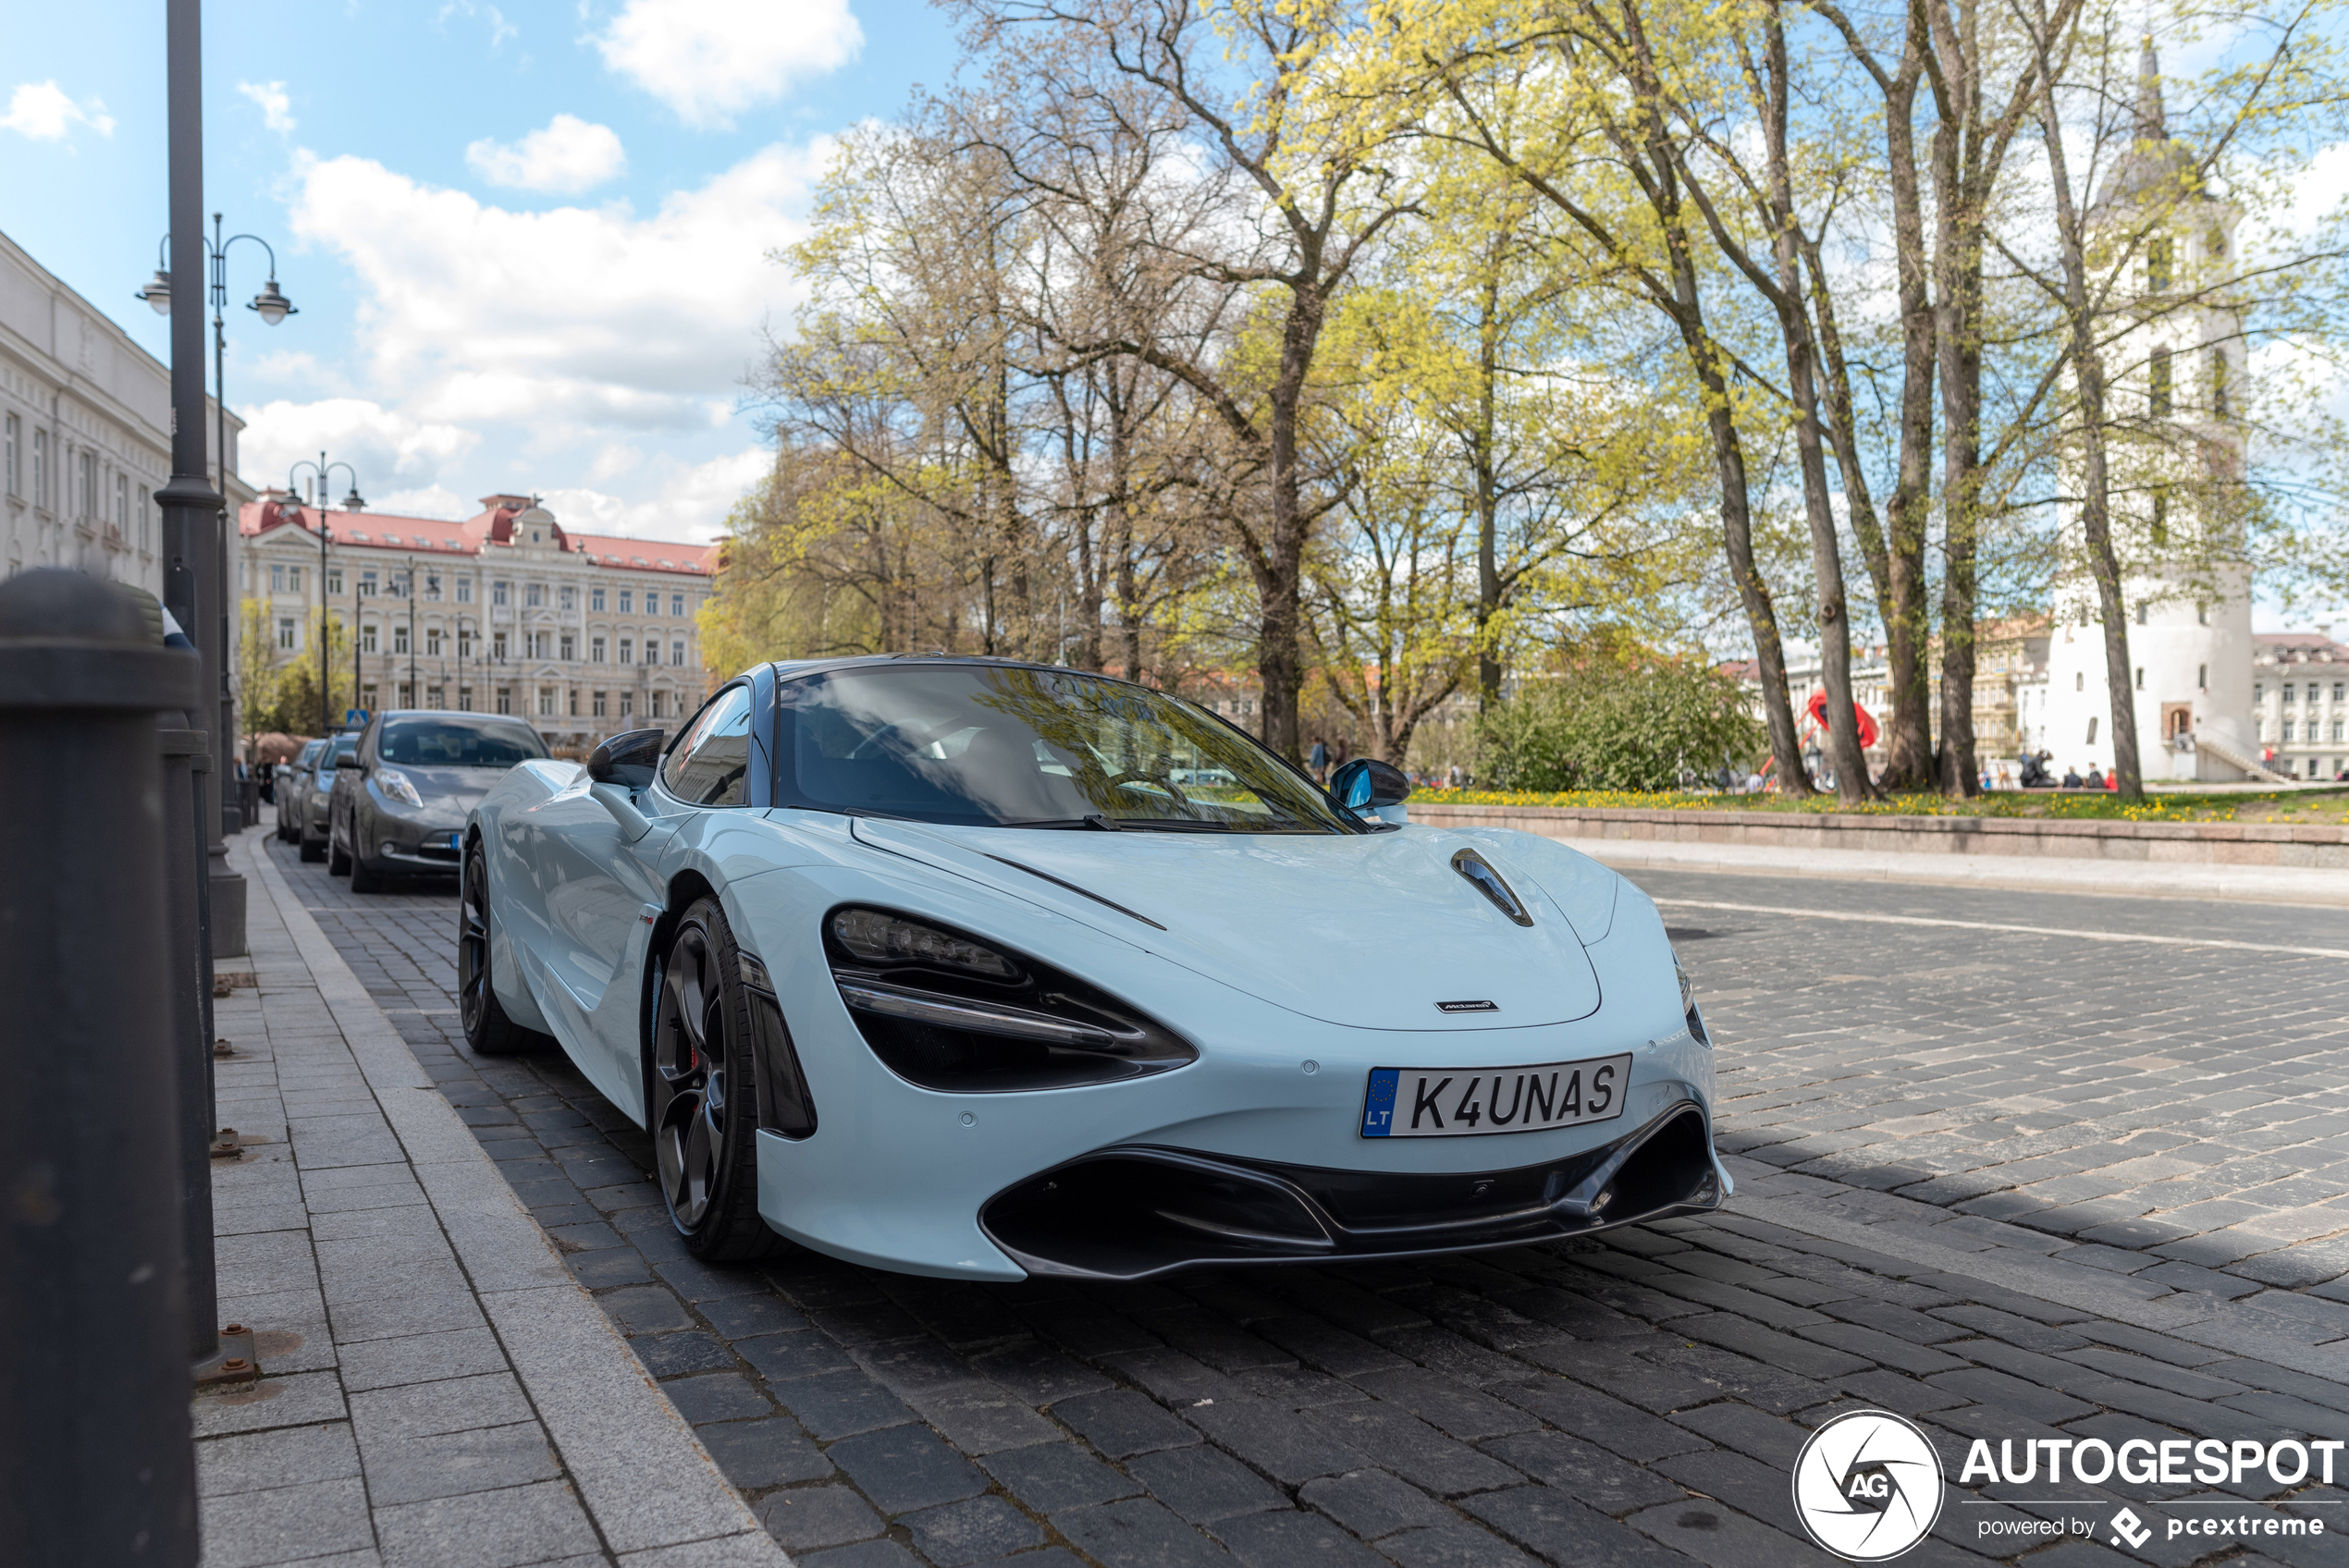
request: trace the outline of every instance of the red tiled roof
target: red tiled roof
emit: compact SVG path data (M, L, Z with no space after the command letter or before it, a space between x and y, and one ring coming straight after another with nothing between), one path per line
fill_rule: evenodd
M337 546L477 556L485 543L511 544L514 519L532 505L528 497L496 496L484 497L485 510L463 521L327 509L322 517ZM719 564L719 546L571 533L555 521L551 526L556 546L601 566L704 576L714 575ZM320 509L293 502L281 492L270 492L240 508L240 533L255 539L285 526L314 534L322 519Z

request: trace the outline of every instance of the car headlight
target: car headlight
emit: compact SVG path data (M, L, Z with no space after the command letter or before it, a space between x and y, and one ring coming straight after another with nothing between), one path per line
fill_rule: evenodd
M850 906L831 912L825 923L825 942L835 983L863 1038L891 1071L922 1087L950 1092L1023 1092L1121 1081L1171 1070L1197 1060L1197 1049L1162 1025L1084 981L1025 956L1009 954L967 935L890 911Z
M422 808L423 802L412 780L402 772L391 767L377 767L374 776L378 789L386 796L412 807Z
M1689 1032L1702 1045L1710 1047L1712 1043L1694 997L1693 985L1675 951L1673 961L1679 994L1679 1001Z

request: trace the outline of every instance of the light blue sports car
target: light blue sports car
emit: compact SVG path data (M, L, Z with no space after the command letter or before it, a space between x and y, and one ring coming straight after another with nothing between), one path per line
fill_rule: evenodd
M707 1260L756 1258L788 1239L859 1264L943 1278L1140 1280L1195 1267L1421 1256L1539 1242L1718 1205L1730 1185L1712 1149L1713 1046L1652 900L1593 860L1531 834L1404 826L1403 778L1385 765L1347 765L1327 791L1234 726L1170 694L1093 674L1005 661L930 655L762 665L729 682L666 745L657 730L615 736L584 764L524 761L478 803L465 833L460 962L465 1032L477 1051L511 1051L544 1032L653 1140L668 1207L689 1251Z

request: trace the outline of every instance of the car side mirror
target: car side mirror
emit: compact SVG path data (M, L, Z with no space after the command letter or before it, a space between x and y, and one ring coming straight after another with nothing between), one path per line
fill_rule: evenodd
M1403 805L1413 790L1407 775L1391 764L1374 758L1358 758L1342 765L1332 777L1328 792L1339 805L1357 813Z
M584 766L592 782L617 784L633 791L648 786L657 771L666 731L657 729L632 730L612 737L591 751Z
M336 758L335 766L337 770L363 770L365 764L354 753L342 753Z

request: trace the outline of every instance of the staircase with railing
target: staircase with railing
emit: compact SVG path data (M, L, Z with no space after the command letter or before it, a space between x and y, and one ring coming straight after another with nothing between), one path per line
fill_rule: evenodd
M2195 747L2243 771L2252 778L2287 785L2297 781L2291 777L2274 770L2223 738L2213 734L2202 733L2195 736Z

